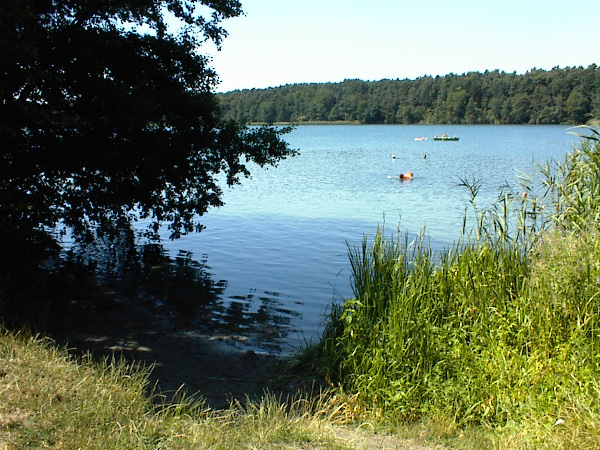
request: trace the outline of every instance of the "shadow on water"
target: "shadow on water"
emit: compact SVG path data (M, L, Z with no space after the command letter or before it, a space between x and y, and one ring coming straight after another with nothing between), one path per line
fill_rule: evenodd
M297 332L292 325L292 318L300 317L301 313L285 307L279 292L264 292L261 296L254 291L245 296L224 296L227 280L213 280L206 254L197 260L191 252L181 250L172 258L160 243L141 243L128 232L117 238L95 240L91 243L74 243L63 250L60 264L69 271L85 269L98 285L109 292L116 292L131 299L157 316L166 318L174 330L182 332L199 332L227 342L240 349L280 354L288 350L288 336Z
M40 237L35 243L31 233L23 233L25 238L12 230L4 233L4 249L0 257L0 326L16 330L27 328L51 338L75 356L91 354L95 360L125 359L128 363L149 368L149 388L153 399L177 399L180 394L199 395L209 408L226 408L232 398L259 400L267 390L284 397L304 388L304 380L294 381L285 375L289 353L289 335L295 332L291 324L300 314L283 306L285 297L276 292L250 292L247 296L225 297L226 280L214 280L206 256L197 259L191 252L167 253L161 244L143 241L130 230L118 236L82 243L58 232L56 240L63 239L61 248ZM312 389L312 380L308 380L305 389Z

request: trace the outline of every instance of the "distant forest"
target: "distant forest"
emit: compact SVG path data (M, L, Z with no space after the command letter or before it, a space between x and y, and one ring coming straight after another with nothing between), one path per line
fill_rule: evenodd
M221 105L221 113L224 119L232 119L245 124L251 123L304 122L340 122L370 124L409 124L432 123L457 124L581 124L587 122L591 115L600 116L600 68L593 64L586 68L555 68L549 71L534 69L522 75L497 71L473 72L461 75L424 76L414 80L386 80L376 81L348 80L338 83L293 84L274 88L234 91L218 95Z

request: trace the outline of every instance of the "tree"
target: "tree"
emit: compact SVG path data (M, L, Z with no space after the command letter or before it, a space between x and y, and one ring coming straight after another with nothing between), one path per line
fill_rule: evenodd
M529 97L526 94L521 93L514 95L511 99L511 104L510 123L520 124L524 124L529 123L530 117Z
M50 310L46 290L52 279L42 263L59 248L50 229L60 221L72 229L79 238L119 237L120 233L131 233L132 221L149 218L148 233L156 236L161 223L167 223L173 237L202 228L199 219L209 208L221 205L221 177L231 186L250 174L246 164L271 165L294 153L281 137L290 129L248 128L220 118L219 103L213 91L218 79L207 58L199 53L203 41L212 40L219 46L227 32L220 26L221 20L243 14L238 0L113 0L106 2L82 0L0 0L0 205L0 311L15 314Z
M568 120L574 123L579 124L583 124L587 121L587 117L586 117L589 112L589 101L586 97L580 90L576 89L571 92L566 101L565 108L566 106L566 113Z
M259 120L257 105L268 95L269 100L277 105L277 121L345 120L349 122L358 121L364 123L408 123L412 122L453 123L535 123L542 124L579 123L582 111L587 115L599 109L600 71L595 64L586 68L554 69L550 72L535 69L523 75L497 71L481 73L473 72L459 76L452 74L442 77L422 77L415 80L384 80L368 82L357 80L346 80L342 83L308 84L299 84L265 90L235 91L221 95L224 117L250 122ZM575 91L569 102L569 111L566 105L567 99ZM285 113L280 108L281 104L286 106ZM245 115L239 111L249 111Z
M93 2L82 0L2 0L0 92L0 214L14 228L17 222L26 223L33 229L63 221L81 234L96 229L106 231L140 218L150 218L154 233L162 222L168 223L174 237L199 228L198 218L211 207L221 205L221 190L215 177L223 171L230 186L249 174L244 162L252 161L262 166L294 154L280 136L289 129L249 129L219 119L219 103L213 92L218 80L206 57L199 53L200 44L209 39L219 45L227 32L219 25L223 19L243 14L238 0L114 0L110 2Z
M462 87L458 87L455 91L450 92L446 101L446 123L461 123L465 115L468 101L468 94Z

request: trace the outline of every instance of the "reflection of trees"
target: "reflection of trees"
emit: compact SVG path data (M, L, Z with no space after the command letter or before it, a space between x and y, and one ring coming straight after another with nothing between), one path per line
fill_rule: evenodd
M78 243L65 253L63 265L69 265L72 271L77 266L88 267L98 283L149 306L157 313L168 316L178 329L199 329L218 334L248 340L255 346L274 350L279 349L293 330L292 318L301 316L299 312L286 308L278 292L266 292L258 297L253 289L248 295L224 297L228 281L214 281L208 270L206 257L196 261L190 251L181 251L172 258L160 243L139 244L131 231L105 240L99 239L91 243Z
M292 324L292 317L301 317L300 313L284 307L284 304L280 298L280 294L276 292L265 292L266 296L257 296L252 292L245 297L237 296L228 297L231 301L215 316L215 324L219 330L227 333L251 337L253 344L267 350L280 349L285 342L290 333L296 331Z
M198 323L206 324L210 322L211 312L216 308L219 296L225 290L226 282L215 283L205 268L204 262L195 261L191 252L182 251L173 259L167 255L161 244L148 244L140 247L141 275L143 294L147 297L153 299L155 304L165 309L173 318L177 326L181 328L189 328Z
M138 244L132 232L124 232L120 235L109 240L99 239L89 243L78 243L68 253L66 260L79 262L92 269L98 282L115 289L150 306L158 313L168 315L178 328L187 328L196 323L208 323L210 315L225 287L225 282L214 283L203 262L195 261L191 252L180 251L176 258L171 258L160 243Z

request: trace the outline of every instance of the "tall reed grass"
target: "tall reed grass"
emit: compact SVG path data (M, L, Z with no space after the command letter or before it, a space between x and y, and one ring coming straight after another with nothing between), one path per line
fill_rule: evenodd
M349 392L357 392L366 408L376 408L386 417L401 421L429 418L443 420L458 427L474 424L509 426L528 418L547 425L575 419L573 404L599 422L600 330L600 146L598 140L598 123L587 126L591 131L561 163L548 164L542 171L544 178L539 195L525 177L518 192L502 192L496 205L486 210L476 209L477 183L461 180L470 189L475 227L465 227L462 239L444 251L433 252L423 235L411 242L378 229L373 239L364 239L361 247L349 250L355 296L333 311L321 343L325 367L330 378ZM536 432L555 433L559 429L538 427Z

